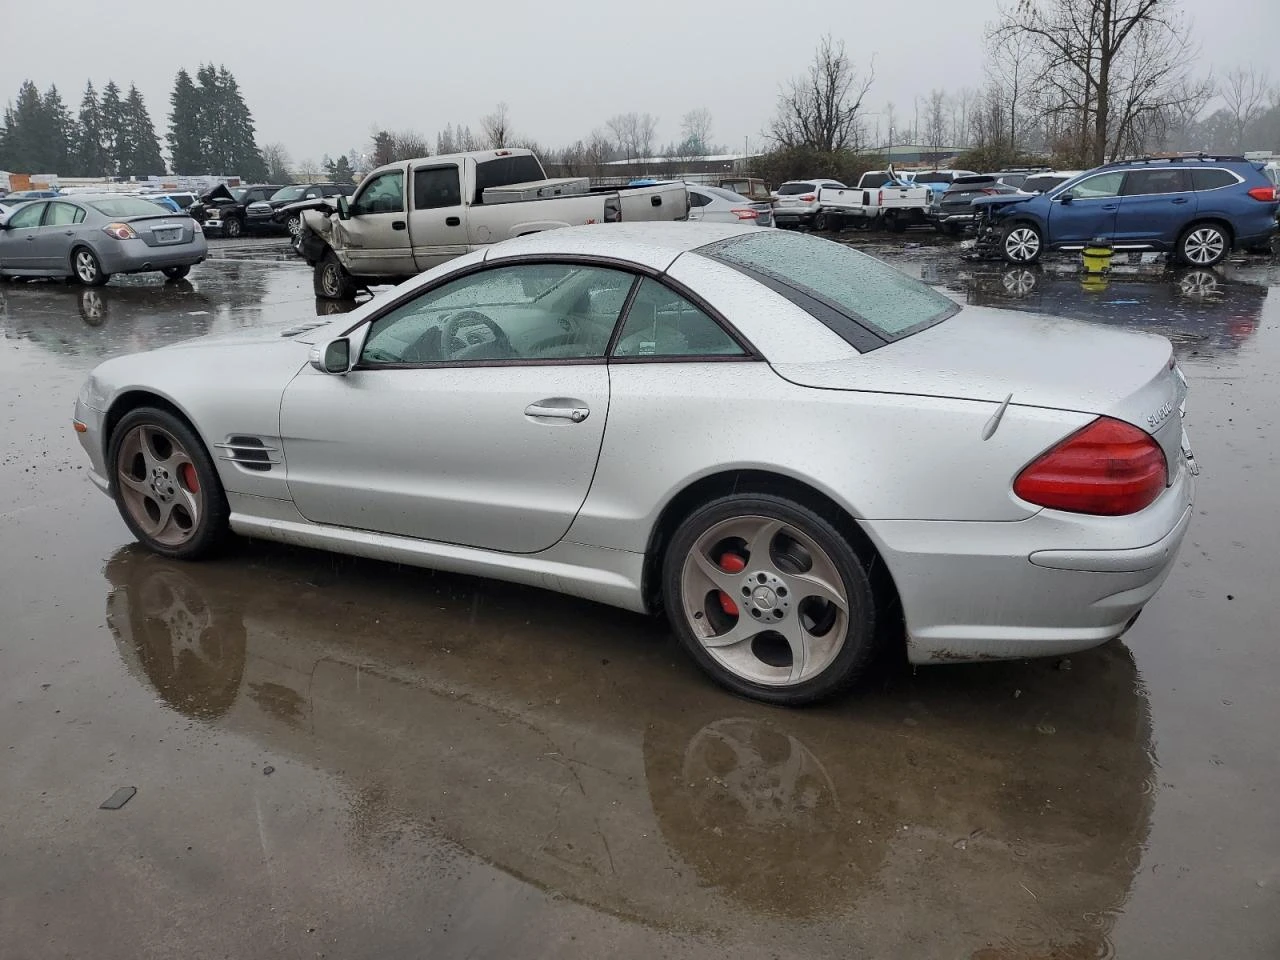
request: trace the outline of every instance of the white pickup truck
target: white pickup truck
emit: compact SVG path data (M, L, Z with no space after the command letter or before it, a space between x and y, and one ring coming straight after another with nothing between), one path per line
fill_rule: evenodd
M852 223L865 228L876 225L876 221L892 231L900 231L913 223L924 223L931 199L928 187L915 187L901 180L891 171L870 171L863 174L854 188L824 188L818 193L819 213L815 220L815 229L839 229ZM819 217L824 226L817 226Z
M517 236L573 225L626 221L685 220L689 212L689 196L683 183L661 183L631 188L591 189L586 178L547 179L538 158L526 149L503 149L399 161L374 170L362 180L353 196L312 202L301 209L301 227L295 248L313 266L315 295L325 299L351 299L360 288L379 283L396 283L477 248Z

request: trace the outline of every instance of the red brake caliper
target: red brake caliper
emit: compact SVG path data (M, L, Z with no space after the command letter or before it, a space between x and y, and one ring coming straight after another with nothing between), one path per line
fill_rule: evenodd
M180 478L185 486L191 493L199 493L199 482L197 472L192 463L186 463L181 465L180 470Z
M742 572L745 568L747 562L740 556L731 552L726 552L719 560L719 566L727 572L732 573ZM739 610L734 599L721 590L719 596L720 605L725 613L730 616L738 616Z

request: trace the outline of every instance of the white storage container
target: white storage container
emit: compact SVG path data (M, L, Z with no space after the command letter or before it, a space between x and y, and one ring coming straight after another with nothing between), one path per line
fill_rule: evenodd
M584 195L588 193L590 182L588 178L561 178L488 188L484 189L482 200L487 204L534 200L554 197Z

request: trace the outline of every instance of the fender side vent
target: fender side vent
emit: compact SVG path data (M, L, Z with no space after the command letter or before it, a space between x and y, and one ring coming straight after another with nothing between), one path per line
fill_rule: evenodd
M219 451L219 458L233 462L245 469L257 472L267 472L280 463L279 446L273 442L269 443L263 438L245 435L232 435L223 443L214 444Z

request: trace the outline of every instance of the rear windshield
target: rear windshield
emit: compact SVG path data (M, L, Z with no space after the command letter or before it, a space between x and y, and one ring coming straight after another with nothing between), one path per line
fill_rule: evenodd
M953 180L953 174L934 172L915 174L912 179L915 183L922 184L936 183L939 184L950 184Z
M109 217L126 217L153 216L169 212L158 204L141 198L129 197L116 197L93 200L86 204L93 209Z
M996 177L993 175L974 175L958 177L953 181L953 186L968 186L981 185L988 186L996 182Z
M778 191L779 196L794 195L798 195L815 192L815 185L811 183L783 183Z
M530 154L519 154L476 163L476 184L475 203L481 203L484 189L545 180L545 174L537 158Z
M861 351L907 336L950 317L960 309L958 304L922 283L872 257L838 243L787 231L767 231L731 238L699 249L700 253L747 273L801 306Z
M750 202L748 198L731 190L717 187L705 186L702 189L712 196L735 203Z

